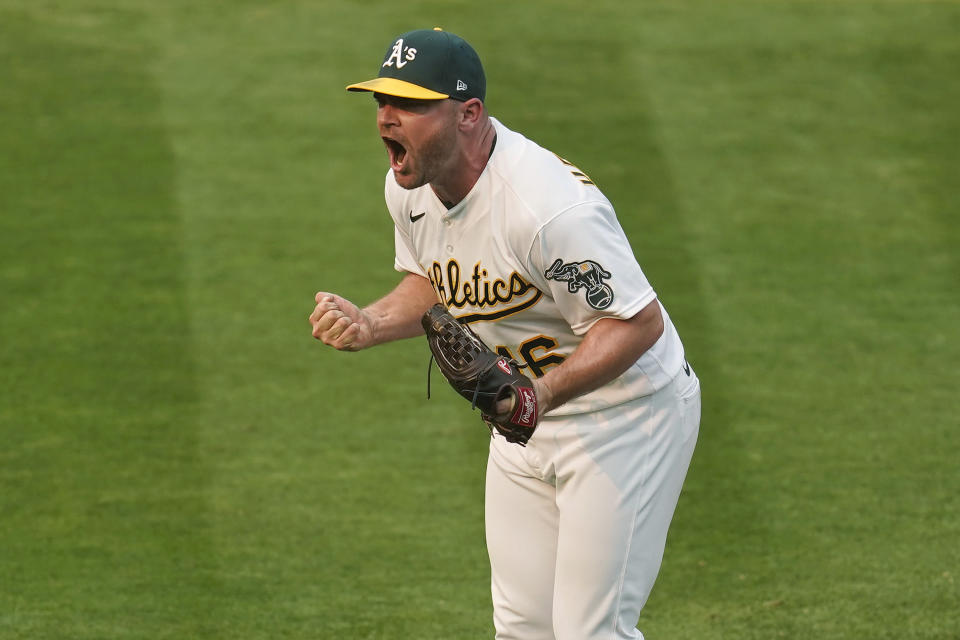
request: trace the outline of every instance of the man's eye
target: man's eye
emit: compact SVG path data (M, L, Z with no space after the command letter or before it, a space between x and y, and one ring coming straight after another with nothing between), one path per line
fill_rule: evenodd
M428 111L431 105L428 101L412 99L407 99L399 106L404 110L415 113L424 113Z

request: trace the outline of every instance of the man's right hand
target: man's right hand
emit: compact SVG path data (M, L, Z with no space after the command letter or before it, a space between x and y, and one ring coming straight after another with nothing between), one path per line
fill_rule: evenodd
M374 336L373 318L348 300L329 292L318 292L315 296L316 306L309 318L312 328L312 335L325 344L342 351L358 351L374 344Z

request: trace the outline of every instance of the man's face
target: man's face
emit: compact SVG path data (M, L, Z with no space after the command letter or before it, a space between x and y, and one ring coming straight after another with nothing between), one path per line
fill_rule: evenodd
M416 100L374 93L378 105L377 120L379 132L386 146L396 181L402 188L413 189L435 181L447 171L455 156L457 141L457 103L452 100Z

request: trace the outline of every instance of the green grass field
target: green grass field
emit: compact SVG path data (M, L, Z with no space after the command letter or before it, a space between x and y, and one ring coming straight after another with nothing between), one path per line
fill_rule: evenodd
M705 390L701 438L672 529L661 577L640 622L648 639L960 639L960 187L960 2L825 0L598 2L322 1L149 2L145 0L0 0L0 639L476 639L493 637L481 505L487 429L444 384L424 399L428 350L419 339L356 354L333 353L312 339L306 319L319 288L367 303L394 285L391 225L381 199L386 156L375 132L372 100L342 91L346 84L373 76L389 39L407 29L440 25L471 40L486 62L491 113L585 169L614 202L640 261L681 332Z

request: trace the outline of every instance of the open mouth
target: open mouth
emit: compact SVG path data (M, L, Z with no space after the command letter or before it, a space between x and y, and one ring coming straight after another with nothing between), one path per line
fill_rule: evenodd
M402 144L391 138L386 137L382 137L389 155L391 168L397 171L401 170L406 156L406 149Z

